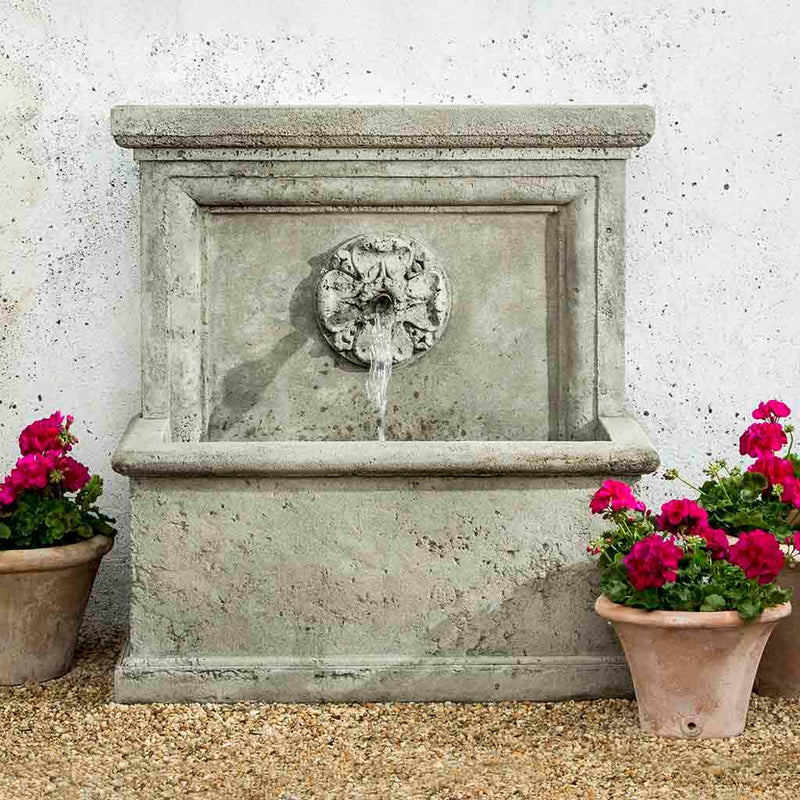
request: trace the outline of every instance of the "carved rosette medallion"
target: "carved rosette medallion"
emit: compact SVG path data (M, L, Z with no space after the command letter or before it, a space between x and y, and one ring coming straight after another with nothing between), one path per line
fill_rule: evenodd
M316 315L322 334L331 347L349 361L369 368L376 318L379 313L390 314L392 319L393 364L398 365L417 359L426 353L441 337L449 319L451 300L449 280L444 270L433 255L417 241L395 235L377 235L365 234L349 240L336 250L329 262L321 269L316 288Z

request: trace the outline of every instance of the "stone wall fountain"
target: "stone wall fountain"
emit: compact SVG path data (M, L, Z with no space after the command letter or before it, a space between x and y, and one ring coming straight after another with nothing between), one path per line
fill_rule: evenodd
M584 550L592 528L586 502L599 481L611 475L634 479L657 468L657 455L624 406L624 234L625 160L652 135L653 113L646 107L330 107L218 108L118 107L112 111L113 135L139 161L141 201L142 411L132 422L114 456L114 468L131 477L133 578L129 643L116 672L115 694L118 701L544 699L629 693L628 672L608 629L591 611L596 588Z

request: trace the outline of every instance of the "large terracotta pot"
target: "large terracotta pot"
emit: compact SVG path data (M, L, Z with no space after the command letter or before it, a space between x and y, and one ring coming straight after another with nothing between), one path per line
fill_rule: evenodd
M756 677L755 688L758 693L765 696L792 698L800 697L800 615L793 615L778 626L766 646ZM776 581L779 586L793 589L793 598L800 598L800 562L791 568L784 568Z
M61 676L71 668L78 633L89 596L102 556L112 548L113 540L102 535L79 543L56 547L0 551L0 685L15 685L29 680L42 681Z
M757 667L767 640L778 621L791 613L791 603L767 609L756 621L745 623L735 611L710 612L648 611L617 605L602 595L595 603L596 612L612 622L624 650L633 679L642 729L660 736L680 738L723 738L741 735L744 730L750 695Z

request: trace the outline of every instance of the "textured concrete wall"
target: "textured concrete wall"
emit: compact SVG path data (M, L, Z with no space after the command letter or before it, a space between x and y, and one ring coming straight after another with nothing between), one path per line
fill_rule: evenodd
M775 395L800 405L800 253L798 195L800 176L800 9L788 0L636 3L631 0L438 0L420 5L367 0L228 1L78 0L55 3L13 0L0 5L0 404L0 463L10 465L15 455L14 433L28 420L57 408L76 413L83 457L108 479L108 505L126 529L127 481L110 473L109 454L138 404L137 190L135 165L108 135L108 108L117 103L649 103L659 115L655 139L628 164L628 401L667 463L694 471L709 452L731 451L745 412L759 399ZM126 539L124 535L103 569L91 616L96 623L120 618L126 589ZM658 481L650 481L653 500L664 491Z

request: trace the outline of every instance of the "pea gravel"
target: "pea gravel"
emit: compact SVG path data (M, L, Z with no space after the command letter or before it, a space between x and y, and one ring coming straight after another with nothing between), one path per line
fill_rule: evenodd
M690 798L722 800L800 798L800 703L753 697L746 734L738 739L697 742L661 740L638 731L635 704L624 700L552 703L296 705L122 705L111 702L111 672L123 639L120 631L83 635L72 673L47 685L0 688L0 799L67 798L74 800L180 798L305 800L309 798L348 798L458 800L465 798Z

